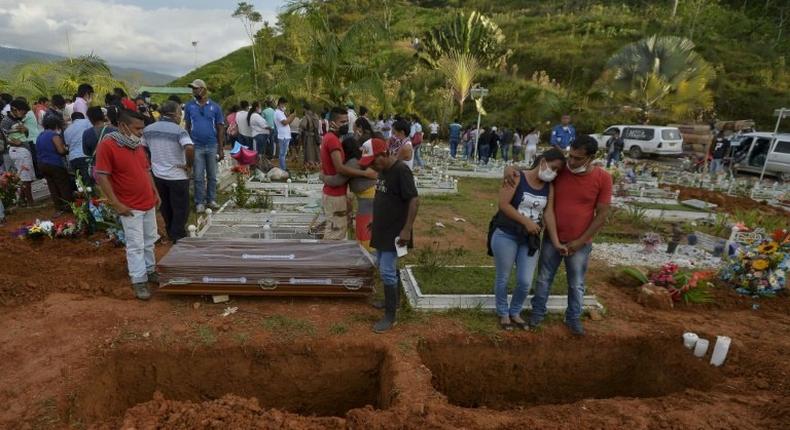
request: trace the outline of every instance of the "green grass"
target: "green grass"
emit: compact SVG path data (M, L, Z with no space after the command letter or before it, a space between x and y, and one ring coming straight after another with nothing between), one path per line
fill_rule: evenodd
M210 326L206 325L201 325L197 327L197 335L199 339L203 344L207 346L212 345L218 340L214 331Z
M416 266L412 269L423 294L493 294L493 285L496 273L494 267L424 267ZM567 293L567 280L563 264L556 273L551 294L563 295ZM512 292L516 285L515 272L511 272L507 290ZM533 287L537 276L537 270L533 279Z
M314 336L317 332L316 328L311 322L304 320L278 315L273 315L263 319L262 325L265 329L282 338L289 340L293 339L299 336Z
M348 329L347 325L343 323L332 323L334 324L330 325L329 330L330 334L337 335L341 335L347 333Z

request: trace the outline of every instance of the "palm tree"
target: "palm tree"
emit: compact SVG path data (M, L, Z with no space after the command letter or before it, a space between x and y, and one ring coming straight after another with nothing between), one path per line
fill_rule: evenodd
M463 114L463 104L479 70L503 68L511 51L505 47L505 36L497 24L478 12L474 11L468 14L458 13L445 23L424 33L419 40L417 56L423 63L434 69L441 71L453 93L453 97L459 104L459 113Z
M465 101L468 96L479 67L477 60L470 53L460 53L452 51L438 60L437 66L445 77L448 85L452 92L452 96L458 104L460 113L459 117L463 115L463 106Z
M601 92L624 108L639 110L646 119L658 113L668 114L677 119L689 118L697 111L711 108L713 104L713 94L706 86L716 75L709 64L694 51L695 45L689 39L673 36L659 36L655 35L626 46L609 59L605 70L593 89L594 93Z
M462 13L455 14L450 20L439 26L428 31L419 39L418 56L423 62L435 68L443 57L452 52L469 55L475 59L482 68L499 68L504 66L512 51L505 47L505 38L504 34L497 24L487 17L478 12L474 11L467 15Z
M53 62L35 62L27 63L17 67L10 85L16 92L34 97L47 96L58 93L70 96L76 92L78 86L83 83L90 83L97 94L111 93L113 88L119 87L126 89L125 83L113 77L111 70L104 60L92 54Z

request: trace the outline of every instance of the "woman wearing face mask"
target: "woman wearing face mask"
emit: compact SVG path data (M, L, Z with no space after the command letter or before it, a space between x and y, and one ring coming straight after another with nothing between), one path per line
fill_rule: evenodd
M254 101L251 105L247 115L247 123L251 131L254 145L251 149L253 149L263 156L264 152L268 150L268 137L266 133L268 124L261 114L262 110L259 101Z
M496 269L496 277L494 287L496 302L496 310L501 328L511 331L514 326L523 329L527 329L527 324L520 315L531 284L539 256L540 234L543 227L544 210L553 203L554 191L551 183L565 163L563 152L553 147L538 157L530 169L520 173L520 177L515 186L505 182L500 190L499 197L499 210L491 222L489 235L490 241L489 252L494 258ZM511 271L515 263L517 283L510 305L507 300L507 287Z

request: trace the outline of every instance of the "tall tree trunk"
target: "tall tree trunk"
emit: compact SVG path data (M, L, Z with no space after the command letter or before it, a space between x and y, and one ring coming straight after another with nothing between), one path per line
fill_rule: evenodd
M674 3L671 16L673 19L676 15L679 3L679 0L674 0Z

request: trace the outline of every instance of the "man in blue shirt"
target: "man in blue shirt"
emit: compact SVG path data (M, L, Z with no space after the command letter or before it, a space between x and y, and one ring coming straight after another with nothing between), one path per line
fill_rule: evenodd
M224 118L220 105L208 99L208 91L205 83L202 79L197 79L187 86L192 88L194 99L185 105L184 116L186 127L194 144L194 174L196 211L200 213L204 212L206 207L216 210L219 206L216 201L217 167L218 160L224 158Z
M78 174L84 186L91 186L92 182L89 172L89 160L84 151L83 144L83 136L84 132L92 127L91 122L80 112L74 112L71 117L72 122L62 134L68 149L68 161L72 170Z
M462 126L457 118L448 126L449 130L449 137L450 153L452 158L456 158L457 148L461 136Z
M570 124L571 119L570 115L564 114L561 119L562 123L555 126L552 130L550 140L550 145L565 151L576 138L576 132L574 126Z

